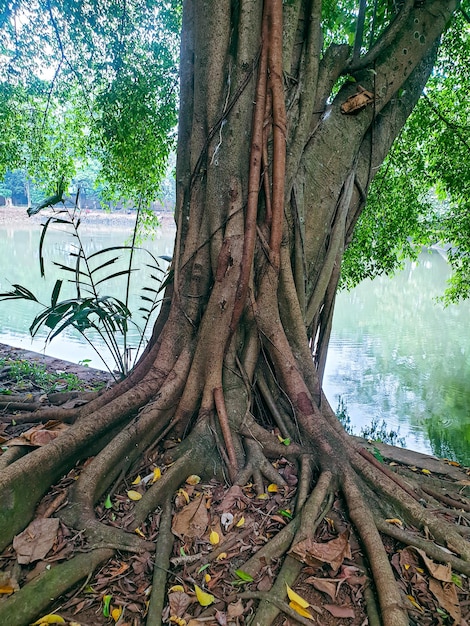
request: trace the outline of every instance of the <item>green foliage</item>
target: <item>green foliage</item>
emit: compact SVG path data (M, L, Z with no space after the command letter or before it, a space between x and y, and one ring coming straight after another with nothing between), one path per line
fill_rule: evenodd
M425 92L372 184L366 207L359 221L350 246L345 255L342 272L342 286L350 288L365 278L372 278L383 273L391 274L400 267L405 257L416 257L422 246L438 245L445 248L454 273L443 299L447 304L470 296L470 142L469 138L470 122L470 25L463 17L457 16L444 36L434 72L426 87Z
M149 251L143 250L148 258L148 266L152 271L152 284L140 285L142 305L139 309L144 325L139 329L128 306L132 275L137 271L133 265L136 251L135 235L131 246L115 246L104 249L87 256L80 238L80 211L75 207L69 210L65 208L52 213L43 224L39 247L40 274L45 277L44 248L47 233L51 224L69 228L75 242L70 265L55 263L64 273L64 279L57 279L51 292L50 303L41 303L32 291L20 284L13 284L11 290L0 294L0 301L13 300L28 300L40 306L41 310L30 325L30 332L33 337L42 329L47 329L48 333L46 341L50 341L70 327L78 331L109 369L108 365L94 345L92 333L97 333L111 354L116 368L122 377L127 375L132 363L130 350L127 345L129 324L133 324L139 330L140 342L135 351L137 356L144 340L151 317L159 305L164 273L158 261ZM102 289L112 290L113 281L123 277L127 283L125 302L109 294ZM73 288L72 296L60 299L64 282ZM123 255L127 255L127 262L124 266L119 263ZM46 208L44 203L33 212ZM124 348L120 347L120 338L123 338Z
M19 359L6 359L4 358L0 360L0 369L8 368L8 377L9 381L14 383L17 389L28 389L33 385L46 393L50 393L58 391L67 391L84 390L85 386L81 380L73 373L61 372L49 372L45 366L25 360ZM9 390L0 390L0 393L8 393Z
M25 168L30 176L50 193L57 179L71 180L77 171L77 163L86 164L97 158L101 164L100 181L107 191L108 198L128 197L147 204L154 199L164 173L169 152L173 144L176 119L178 41L181 17L180 0L135 0L126 3L119 0L101 0L92 3L73 0L20 0L3 8L0 30L0 121L2 128L0 143L0 178L6 169Z

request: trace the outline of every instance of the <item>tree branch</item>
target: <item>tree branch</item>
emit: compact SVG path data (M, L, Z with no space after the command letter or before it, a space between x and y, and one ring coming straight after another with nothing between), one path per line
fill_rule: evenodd
M377 42L363 57L355 58L354 53L356 53L356 44L351 62L347 70L352 73L371 65L374 61L391 43L397 34L399 33L408 17L414 5L414 0L406 0L401 11L395 19L384 32Z

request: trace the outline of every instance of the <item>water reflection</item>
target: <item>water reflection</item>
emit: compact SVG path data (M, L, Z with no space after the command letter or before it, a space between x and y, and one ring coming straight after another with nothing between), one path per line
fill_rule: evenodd
M325 378L325 390L335 409L339 395L345 398L356 432L376 418L385 419L390 430L400 428L400 435L405 437L408 447L455 459L470 465L470 337L467 330L470 310L470 302L445 308L434 299L443 293L448 275L447 263L437 253L422 254L419 265L410 264L392 280L385 278L365 282L351 292L339 294L335 315ZM0 229L0 290L7 290L13 282L33 289L45 302L57 275L50 271L45 282L40 277L37 256L40 227L21 228L15 226ZM0 342L28 349L43 351L45 333L32 343L28 333L28 327L37 311L30 302L8 302L0 304ZM47 354L72 361L91 359L94 367L103 367L89 346L85 345L80 335L68 331L66 335L55 339L46 349ZM129 229L87 227L84 223L81 229L88 254L108 246L121 245L130 237ZM52 232L45 251L48 269L52 260L67 263L75 241L60 232ZM159 239L145 243L155 255L172 255L174 233L173 229L159 232ZM134 277L130 309L136 310L140 306L139 289L149 277L142 271ZM116 296L122 298L124 285L123 281L116 286ZM96 342L103 357L109 358L101 343ZM133 344L138 343L135 330L130 338Z
M449 272L446 261L436 252L428 252L421 255L419 264L407 264L406 268L392 280L384 278L364 282L351 292L339 294L335 315L325 378L326 393L334 407L340 394L346 402L353 422L358 430L374 418L385 419L389 429L400 428L400 434L406 438L407 447L457 459L470 465L470 339L467 331L470 309L470 302L444 307L434 299L442 295Z

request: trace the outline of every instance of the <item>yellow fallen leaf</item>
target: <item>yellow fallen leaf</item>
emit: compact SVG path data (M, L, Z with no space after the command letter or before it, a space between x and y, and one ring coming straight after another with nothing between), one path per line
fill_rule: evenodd
M186 483L190 485L196 485L200 483L201 479L198 475L191 475L186 479Z
M291 601L290 603L289 601L289 606L296 612L300 615L302 616L313 620L313 615L307 611L302 607L295 602Z
M10 594L14 593L15 589L11 585L7 585L5 586L1 586L0 589L0 594Z
M396 518L391 518L384 520L388 523L390 523L395 525L399 527L403 527L403 523L400 519Z
M135 480L130 484L135 485L136 485L140 484L141 480L141 476L139 475L138 475Z
M271 483L272 484L268 485L267 490L269 493L276 493L278 492L278 488L277 484Z
M266 493L262 493L257 496L257 499L264 500L268 498L268 495Z
M173 585L168 591L169 593L178 592L184 592L184 587L181 585Z
M161 471L159 467L155 467L157 468L154 468L153 473L152 484L154 483L161 478Z
M245 518L242 516L238 522L236 523L236 527L238 527L239 528L243 526L245 522Z
M410 601L413 606L419 610L419 611L424 612L424 610L414 598L413 596L409 595L407 595L408 600Z
M145 538L145 536L143 532L137 527L135 530L135 533L139 535L140 537Z
M189 503L190 499L188 494L184 489L180 488L178 491L178 495L181 495L186 501L186 503Z
M227 553L225 552L220 553L217 557L217 560L222 560L226 558L227 558Z
M121 616L123 611L122 607L116 607L112 609L111 614L112 619L113 617L114 622L117 622Z
M456 467L460 467L460 463L454 461L448 460L445 461L445 462L450 465Z
M128 498L133 501L137 501L141 499L142 498L142 494L134 490L129 490L127 493Z
M301 607L305 609L309 607L310 606L308 602L303 598L291 589L287 584L286 582L287 594L290 600Z
M421 472L426 475L431 475L431 471L430 471L427 469L421 469Z
M216 545L218 544L220 540L219 535L216 531L212 530L209 537L209 540L212 545Z
M196 595L198 601L201 606L208 606L214 602L215 598L212 594L207 593L202 590L199 586L195 585L194 587Z
M44 624L64 624L66 623L64 619L60 616L56 614L49 614L44 616L32 624L31 626L40 626Z
M175 616L170 616L168 621L171 623L174 623L178 625L179 626L186 626L187 623L185 619L174 615Z
M206 573L204 578L206 583L210 582L211 578L211 575L207 573Z

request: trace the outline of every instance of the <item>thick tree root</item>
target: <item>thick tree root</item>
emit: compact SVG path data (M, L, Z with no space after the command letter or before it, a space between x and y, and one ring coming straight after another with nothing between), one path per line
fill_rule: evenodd
M11 626L24 626L31 623L46 610L53 600L57 598L75 584L86 578L100 564L111 558L114 552L105 548L79 554L68 561L60 564L55 567L45 571L19 591L0 604L0 624Z
M153 579L152 582L152 591L149 599L146 623L149 626L160 626L162 622L162 615L165 602L166 585L166 581L170 566L170 557L172 552L174 536L171 531L172 511L172 506L171 499L168 497L163 506L159 527L159 533L155 555Z

